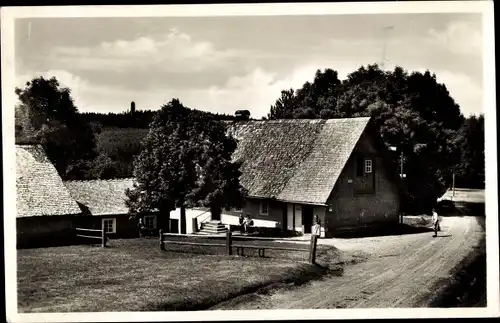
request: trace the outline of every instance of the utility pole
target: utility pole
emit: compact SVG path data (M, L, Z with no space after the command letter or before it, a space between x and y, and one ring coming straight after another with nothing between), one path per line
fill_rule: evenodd
M455 196L455 168L453 168L452 179L452 201Z

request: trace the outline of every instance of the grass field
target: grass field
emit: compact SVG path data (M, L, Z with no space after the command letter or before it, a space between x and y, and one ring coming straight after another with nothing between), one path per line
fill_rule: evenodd
M303 282L318 277L327 272L325 265L336 263L339 259L339 251L332 246L318 246L318 262L324 266L312 265L305 262L308 253L270 252L267 258L228 256L224 255L224 248L208 247L167 246L167 251L160 251L157 239L132 239L130 240L112 240L109 248L100 248L86 245L18 250L18 312L66 312L135 311L174 310L199 310L207 308L217 303L271 284L289 282Z

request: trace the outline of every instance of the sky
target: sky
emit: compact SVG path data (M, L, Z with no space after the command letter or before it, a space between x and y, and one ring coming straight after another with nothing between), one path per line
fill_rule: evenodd
M331 68L337 71L341 80L361 66L384 62L384 69L393 69L397 64L409 72L429 70L436 75L438 82L444 83L465 116L483 113L483 36L481 15L476 13L436 13L432 14L370 14L348 15L211 17L28 18L15 19L15 62L16 86L22 86L35 76L56 77L62 85L70 88L79 112L122 112L130 109L130 102L134 101L138 110L156 110L173 98L177 98L188 107L207 111L232 114L238 109L249 109L253 118L265 117L283 89L299 88L307 81L312 81L317 69Z

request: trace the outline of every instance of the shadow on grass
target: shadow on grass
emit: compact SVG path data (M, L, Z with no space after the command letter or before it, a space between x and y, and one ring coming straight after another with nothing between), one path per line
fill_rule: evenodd
M206 298L195 302L181 301L164 304L145 310L152 311L195 311L206 310L220 303L231 301L237 298L254 293L262 295L269 294L274 290L288 287L299 286L312 280L320 278L326 274L335 272L328 268L320 265L308 265L304 264L301 268L282 276L277 275L268 281L244 287L240 289L227 293L222 293L215 297Z
M334 235L335 238L359 238L370 237L389 236L400 235L417 234L429 232L433 232L433 229L427 227L417 226L413 226L405 224L396 224L398 225L393 225L376 228L366 228L354 230L347 232L341 232Z

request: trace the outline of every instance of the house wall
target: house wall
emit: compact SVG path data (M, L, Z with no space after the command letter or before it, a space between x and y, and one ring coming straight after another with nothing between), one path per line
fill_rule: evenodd
M17 248L32 247L40 247L74 243L73 216L36 216L34 217L16 218L17 244Z
M336 231L344 229L360 227L382 223L398 223L398 215L400 203L398 189L396 184L388 175L388 171L383 164L383 160L380 154L376 149L371 139L365 133L361 138L337 182L327 203L326 215L327 229L326 235L331 236ZM361 194L356 189L356 161L358 156L368 156L374 160L374 192Z
M268 215L264 215L260 214L260 207L261 199L252 199L248 198L241 212L235 212L234 210L228 211L223 209L222 211L221 222L229 224L237 224L240 213L244 216L248 214L254 222L254 226L261 227L268 227L273 228L286 229L284 226L284 212L285 204L277 201L266 201L268 204Z
M108 233L108 235L111 239L124 238L131 238L138 237L139 235L137 227L137 221L134 219L130 219L128 214L118 214L114 215L92 216L85 216L74 218L74 226L77 227L89 229L102 229L102 220L116 218L116 233ZM160 217L157 216L157 228Z

